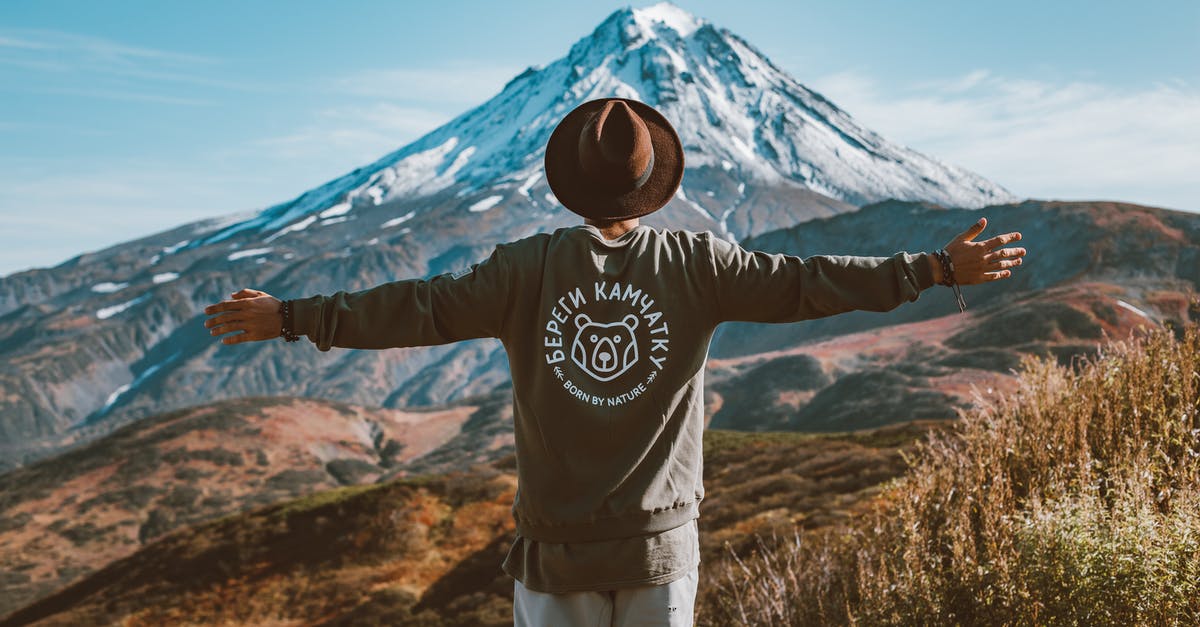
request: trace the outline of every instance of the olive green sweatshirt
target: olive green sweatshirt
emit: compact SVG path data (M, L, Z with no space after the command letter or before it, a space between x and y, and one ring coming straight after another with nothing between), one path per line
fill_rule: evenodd
M353 293L341 292L294 301L295 328L324 351L334 347L373 349L440 344L487 336L501 339L511 366L518 482L513 512L520 536L546 543L587 542L630 537L673 529L696 518L704 492L702 481L703 377L709 342L717 325L725 321L792 322L854 310L887 311L914 299L934 281L926 258L901 252L889 257L833 256L800 257L749 251L709 233L656 230L642 225L614 240L605 240L594 227L576 226L498 246L488 259L460 272L419 280L396 281Z

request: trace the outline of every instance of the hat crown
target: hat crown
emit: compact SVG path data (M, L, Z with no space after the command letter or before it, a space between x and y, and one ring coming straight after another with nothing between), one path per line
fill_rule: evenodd
M596 185L622 192L636 189L646 182L653 168L653 146L649 132L643 120L623 101L615 100L607 103L582 126L579 138L579 161L582 172Z
M567 209L585 218L605 221L624 220L648 215L666 205L676 193L684 175L684 153L682 143L668 120L658 111L644 103L625 98L600 98L577 105L556 126L547 143L544 162L546 180L555 198Z

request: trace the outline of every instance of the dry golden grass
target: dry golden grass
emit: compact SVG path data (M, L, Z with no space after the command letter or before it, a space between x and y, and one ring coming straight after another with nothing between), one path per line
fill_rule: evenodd
M728 560L715 592L703 598L700 621L713 624L788 625L847 624L870 625L1191 625L1200 623L1200 330L1194 325L1177 334L1159 328L1108 345L1076 371L1034 358L1026 358L1016 395L982 400L952 429L932 433L916 452L911 473L889 485L872 514L838 528L762 542L754 557Z

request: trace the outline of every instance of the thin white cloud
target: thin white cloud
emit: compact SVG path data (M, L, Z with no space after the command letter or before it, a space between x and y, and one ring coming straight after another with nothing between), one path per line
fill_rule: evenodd
M472 65L435 68L398 68L361 70L325 81L320 90L339 95L343 103L312 112L310 121L293 131L283 135L253 139L247 145L252 148L266 147L273 151L273 156L290 159L310 159L338 151L340 158L353 154L356 164L370 161L399 148L448 121L455 115L494 96L518 71L513 67Z
M1017 195L1039 198L1105 199L1200 211L1200 149L1200 88L1182 81L1129 89L1078 81L1061 84L1003 77L982 69L961 76L921 82L900 90L883 88L877 80L860 72L842 72L806 82L866 126L892 140L949 163L969 168L1007 187Z
M509 80L520 72L521 68L506 66L487 66L473 65L464 67L373 69L358 71L336 79L333 83L338 90L352 95L396 101L477 104L497 94Z
M0 48L42 49L49 47L44 44L37 42L6 36L0 36Z
M406 107L384 102L341 106L318 111L311 122L294 132L286 135L256 139L250 142L251 146L269 148L277 157L294 158L306 158L324 155L336 150L343 156L349 151L355 155L356 162L367 162L397 149L449 120L450 116L442 111L418 107Z
M104 38L62 31L45 29L20 29L0 32L0 47L18 48L36 50L52 50L81 57L121 62L126 62L137 59L152 60L160 62L187 64L209 64L217 62L215 58L208 56L130 45Z
M266 91L261 84L226 80L222 77L206 75L221 69L221 60L206 56L130 45L109 39L52 30L0 30L0 66L36 72L19 80L10 80L4 86L5 91L23 93L46 93L46 89L56 89L63 94L109 99L134 100L186 105L207 104L196 99L163 92L177 91L178 84L250 91ZM130 89L130 79L136 81L136 90Z
M123 101L194 106L213 106L215 102L208 100L126 90L79 87L54 87L52 88L39 88L25 89L25 93L39 93Z

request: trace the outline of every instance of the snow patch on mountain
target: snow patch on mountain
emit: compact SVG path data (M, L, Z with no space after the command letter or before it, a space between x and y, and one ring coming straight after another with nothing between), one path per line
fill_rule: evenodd
M257 248L237 251L228 255L227 258L228 261L233 261L245 258L267 254L273 251L273 247L266 247L264 248Z
M107 398L101 409L96 412L95 416L102 416L110 410L122 396L141 385L147 379L168 363L179 357L181 353L177 351L161 362L156 364L151 365L144 370L130 383L122 385L115 389Z
M351 203L347 202L343 202L333 206L328 209L321 211L318 215L320 218L325 219L343 215L349 212L351 208Z
M144 294L136 298L111 306L102 308L94 312L97 318L103 320L108 319L125 311L145 301L149 298L149 294Z
M633 11L634 22L645 31L650 32L660 24L675 31L681 37L688 37L704 23L682 9L669 2L663 2L647 8Z
M472 204L468 209L469 212L484 212L494 207L502 201L503 196L497 195L493 195Z
M388 228L396 226L405 222L411 219L415 216L415 211L411 211L396 218L390 219L381 224L380 228Z
M531 199L530 192L532 188L543 175L543 171L539 169L527 177L527 178L517 190L520 194L528 199Z
M262 243L270 243L288 233L302 231L308 227L319 218L317 215L309 215L309 216L282 229L264 239Z
M689 205L693 209L710 220L714 220L712 214L692 200L687 197L683 187L681 186L676 190L675 197Z
M111 393L107 398L104 404L98 413L102 415L108 411L115 403L122 394L126 393L131 388L131 384L123 384Z
M125 282L115 283L117 282L103 282L95 284L91 287L91 291L102 294L113 293L128 287L129 284Z

